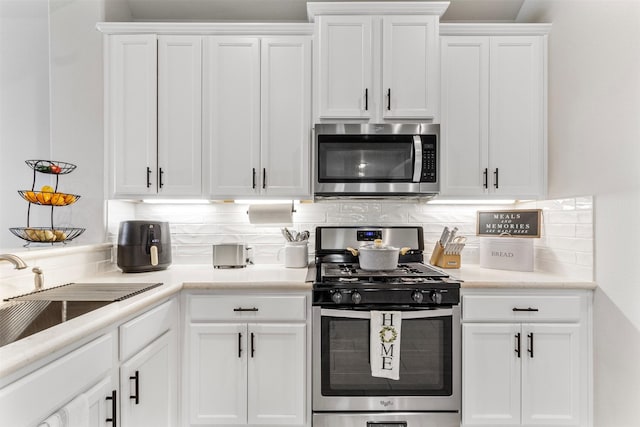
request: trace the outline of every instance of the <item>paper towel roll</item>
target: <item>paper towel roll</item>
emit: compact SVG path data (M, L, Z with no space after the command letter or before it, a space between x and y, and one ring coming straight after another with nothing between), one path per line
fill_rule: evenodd
M262 225L292 225L293 221L292 216L293 218L292 205L290 204L261 204L257 205L249 205L248 211L249 221L251 224Z

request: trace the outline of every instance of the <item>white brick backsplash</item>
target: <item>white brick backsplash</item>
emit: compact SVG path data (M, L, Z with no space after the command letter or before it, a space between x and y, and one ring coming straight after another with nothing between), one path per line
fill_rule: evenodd
M297 231L311 230L310 254L313 255L315 226L398 225L418 225L424 228L425 257L428 258L445 225L459 228L458 235L467 236L467 244L462 254L462 263L477 264L479 260L479 240L476 234L476 220L478 210L531 209L543 209L543 222L540 239L535 239L536 268L543 271L558 272L576 278L592 278L593 252L593 198L587 195L574 198L526 202L510 205L488 205L479 203L471 205L435 205L422 203L383 201L325 201L317 203L302 203L295 205L294 223L291 228ZM211 245L217 243L245 242L253 248L253 256L256 263L269 264L278 263L277 253L284 243L279 227L269 226L256 226L249 223L247 214L248 204L214 203L199 205L132 204L127 202L113 202L109 202L109 229L112 241L116 240L118 221L130 219L148 219L169 221L171 226L174 263L211 263ZM131 218L132 211L139 217Z

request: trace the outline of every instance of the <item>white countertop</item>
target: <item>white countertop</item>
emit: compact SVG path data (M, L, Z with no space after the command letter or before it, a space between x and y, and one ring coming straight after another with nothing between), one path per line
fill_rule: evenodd
M0 348L0 378L10 375L36 361L61 349L144 310L149 307L183 290L310 291L313 285L306 281L308 269L290 269L277 265L253 265L240 269L215 269L210 265L174 265L163 271L125 274L118 270L75 281L86 283L130 283L135 282L154 283L161 282L165 284L120 302L116 302L41 332L7 345ZM570 280L554 274L535 272L516 272L481 268L473 265L467 265L460 269L445 270L447 274L463 281L462 288L506 288L579 289L594 289L597 285L592 282Z

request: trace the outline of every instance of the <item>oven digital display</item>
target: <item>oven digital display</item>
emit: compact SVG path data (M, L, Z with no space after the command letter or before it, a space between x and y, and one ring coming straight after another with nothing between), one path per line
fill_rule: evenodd
M357 230L357 240L360 241L373 241L377 239L382 239L382 231L380 230Z

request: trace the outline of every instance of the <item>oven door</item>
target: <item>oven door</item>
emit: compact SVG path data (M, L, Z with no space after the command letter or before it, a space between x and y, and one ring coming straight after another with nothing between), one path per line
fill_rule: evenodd
M372 376L370 362L370 311L358 309L328 309L315 306L313 312L313 411L460 411L460 372L461 334L459 306L421 310L407 310L402 312L402 335L400 353L400 380L391 380ZM376 310L391 310L395 308L376 308Z

